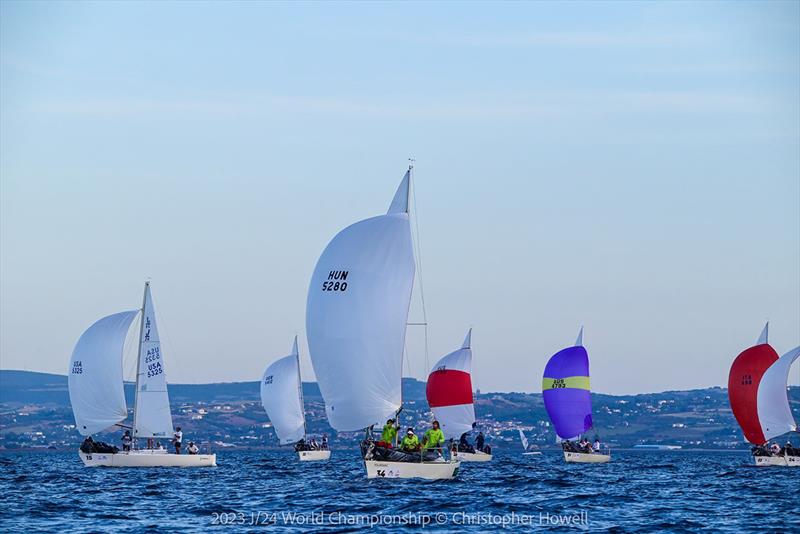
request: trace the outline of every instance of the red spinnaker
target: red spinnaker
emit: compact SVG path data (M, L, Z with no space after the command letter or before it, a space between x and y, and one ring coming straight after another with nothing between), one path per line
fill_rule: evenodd
M445 370L435 370L429 376L426 389L427 399L431 408L467 404L472 404L473 400L470 373L458 370L449 369Z
M730 404L735 417L743 431L745 438L753 444L760 445L767 441L764 435L758 415L757 400L759 384L765 372L779 357L775 350L768 344L760 344L744 350L734 361L729 372L728 391Z

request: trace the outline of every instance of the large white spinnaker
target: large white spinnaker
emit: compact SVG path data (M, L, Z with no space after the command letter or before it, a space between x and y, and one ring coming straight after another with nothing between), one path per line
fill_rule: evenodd
M134 436L141 438L164 438L173 436L173 428L164 365L163 354L161 349L149 282L145 286L145 290L139 355L137 385L134 419Z
M408 211L409 173L407 171L397 191L387 214L360 221L339 232L330 242L319 259L312 276L307 301L306 322L310 356L326 407L327 417L332 427L339 431L356 431L384 421L401 407L401 379L406 327L415 270L415 265Z
M791 366L800 356L800 346L783 355L765 371L758 386L757 399L757 405L758 418L766 440L770 440L783 434L797 430L797 426L792 414L787 395L788 378Z
M434 366L429 375L426 387L426 394L429 405L435 417L439 422L446 439L457 439L464 433L471 431L475 422L475 414L471 378L471 364L472 360L471 341L471 328L467 334L461 348L442 357Z
M295 443L305 437L305 425L304 410L302 402L302 384L300 378L297 338L295 337L292 353L270 364L263 374L260 388L262 404L270 419L278 437L281 445Z
M68 389L77 429L82 435L87 436L101 431L124 420L128 416L124 392L122 363L124 344L132 323L139 311L133 310L107 316L97 321L82 334L75 347L71 357L68 378Z

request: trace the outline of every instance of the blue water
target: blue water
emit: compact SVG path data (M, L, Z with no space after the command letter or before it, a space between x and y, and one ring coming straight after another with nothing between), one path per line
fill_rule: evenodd
M428 521L425 530L484 532L504 521L525 521L509 529L551 528L555 521L573 521L573 529L596 531L611 529L633 532L709 530L727 532L800 531L800 469L751 467L747 452L615 452L612 463L603 465L567 465L558 451L528 457L500 450L490 464L463 464L457 479L450 481L366 480L356 451L334 450L331 462L301 463L289 451L219 451L217 468L191 469L152 469L84 468L75 453L0 453L0 528L3 532L32 531L93 532L123 529L128 532L264 531L251 523L272 523L272 530L341 532L370 529L369 522L382 521L417 531Z

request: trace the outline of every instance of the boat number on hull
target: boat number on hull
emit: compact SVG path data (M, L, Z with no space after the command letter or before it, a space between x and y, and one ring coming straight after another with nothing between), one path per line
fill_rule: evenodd
M346 281L349 271L341 270L334 270L329 272L328 279L322 283L322 291L346 291L348 286Z

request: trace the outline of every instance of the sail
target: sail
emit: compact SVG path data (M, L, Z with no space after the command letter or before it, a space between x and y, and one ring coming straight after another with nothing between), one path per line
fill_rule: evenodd
M134 420L134 437L147 438L155 437L159 438L172 437L173 430L163 357L163 353L161 349L156 321L149 283L146 283L143 310L141 341L139 357L136 398Z
M297 347L297 339L295 338L292 354L279 359L268 366L262 377L260 389L262 405L267 413L279 439L281 445L295 443L305 436L305 422L302 401L302 395Z
M97 321L81 335L72 353L68 374L68 389L77 429L82 435L87 436L103 430L127 418L127 408L124 394L122 361L125 339L138 310L133 310L110 315Z
M589 382L589 365L588 354L584 346L574 346L563 349L552 356L545 367L542 386L545 408L555 428L558 438L566 440L574 439L592 427L591 396Z
M783 355L765 371L758 386L757 399L756 403L759 421L765 441L789 432L796 431L797 426L790 408L787 393L788 378L791 366L800 356L800 346Z
M529 444L528 440L522 429L518 429L519 434L523 449L527 451Z
M313 272L307 300L306 323L310 355L320 389L325 401L328 421L337 431L355 431L386 420L400 408L402 365L407 320L415 269L407 201L410 176L407 172L387 214L360 221L346 228L336 235L324 250Z
M472 352L470 347L471 333L470 329L460 349L445 356L435 364L428 378L426 389L427 400L432 411L447 439L458 439L463 433L471 431L475 418L471 378L471 368Z
M738 355L730 368L728 384L728 392L731 408L736 419L743 431L745 438L751 443L758 445L765 443L768 439L764 434L759 418L758 402L759 386L766 372L778 358L776 351L768 344L760 344L749 348Z

